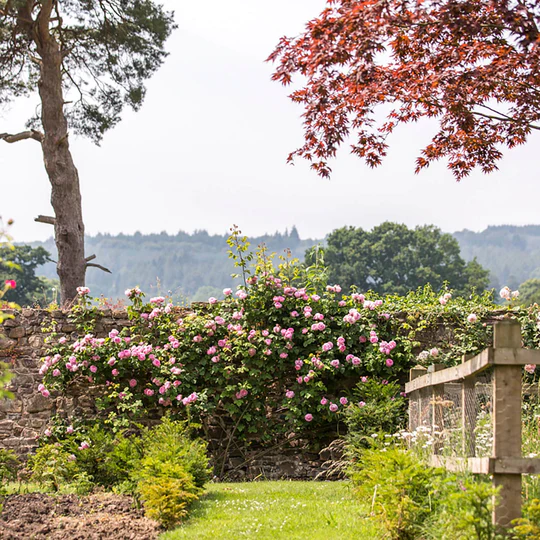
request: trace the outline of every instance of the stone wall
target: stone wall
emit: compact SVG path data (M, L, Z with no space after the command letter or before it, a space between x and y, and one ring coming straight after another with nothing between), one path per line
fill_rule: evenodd
M14 318L4 322L0 337L0 361L7 363L15 376L8 387L15 399L0 400L0 447L11 449L24 458L37 447L37 438L44 432L52 416L92 417L96 412L91 388L71 386L65 394L45 399L37 389L42 377L39 373L40 360L45 354L46 347L45 340L48 335L43 329L51 326L52 320L56 321L56 332L59 338L65 335L77 340L76 327L68 321L67 312L25 309L19 312L13 312ZM231 451L224 464L216 457L216 473L224 477L236 480L259 478L278 479L282 478L299 479L308 479L324 473L329 454L318 455L305 451L302 444L294 447L282 445L273 449L255 448L243 452ZM120 330L130 324L126 311L103 310L102 317L96 327L95 337L106 337L113 327ZM220 441L209 441L211 451L215 457L223 454Z
M5 320L0 337L0 360L8 364L15 375L8 388L14 395L14 400L0 400L0 447L12 449L22 456L26 456L36 448L38 436L43 433L52 415L83 417L92 417L96 412L91 388L71 386L65 394L52 398L45 398L36 390L42 378L39 374L40 358L45 355L45 340L48 334L42 329L51 326L52 320L56 321L56 331L60 338L63 334L77 340L76 327L68 321L67 312L32 309L25 309L13 313L14 318ZM326 465L336 457L332 452L310 453L306 442L278 446L273 449L255 448L240 452L231 451L224 465L220 462L223 451L221 439L209 440L210 451L215 457L217 475L234 479L267 478L271 479L284 478L311 478L324 473ZM102 317L96 327L96 337L106 337L113 328L120 330L130 324L125 310L103 310ZM452 328L441 325L419 337L421 345L418 351L452 340ZM487 323L492 324L502 313L494 312Z
M36 390L42 378L39 373L40 359L45 353L45 339L49 333L43 331L43 327L50 327L52 320L56 320L58 336L69 335L75 338L75 326L68 321L66 312L31 309L25 309L13 313L14 318L5 320L0 338L0 361L7 363L15 376L8 388L14 395L14 399L0 401L0 447L12 449L21 455L26 455L36 447L36 439L45 429L51 416L57 414L86 415L95 413L93 398L86 389L72 387L68 395L52 399L44 397ZM105 336L113 327L120 328L130 324L125 311L104 310L102 319L97 328L97 336Z

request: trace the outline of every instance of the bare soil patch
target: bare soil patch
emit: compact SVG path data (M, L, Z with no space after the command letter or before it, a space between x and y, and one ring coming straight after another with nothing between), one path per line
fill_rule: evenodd
M156 540L159 534L159 525L154 521L144 517L142 510L135 507L133 499L128 496L109 494L98 494L82 497L74 495L54 495L39 493L12 495L5 499L0 517L0 540L20 539L31 540L45 539L50 540L103 540L108 539L135 540Z

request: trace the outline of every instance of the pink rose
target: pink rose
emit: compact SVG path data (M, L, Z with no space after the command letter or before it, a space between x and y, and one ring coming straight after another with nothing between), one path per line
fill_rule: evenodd
M309 413L304 416L306 417L304 417L307 422L311 422L313 419L313 415Z

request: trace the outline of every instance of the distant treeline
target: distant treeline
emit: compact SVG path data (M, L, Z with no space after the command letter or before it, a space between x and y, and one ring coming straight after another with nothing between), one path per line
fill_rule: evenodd
M140 233L125 235L100 234L86 237L86 254L97 254L96 262L111 269L112 275L93 268L88 270L87 283L94 294L112 298L122 298L125 288L138 285L150 294L158 293L171 293L176 300L197 301L216 295L224 288L236 284L230 275L235 272L232 261L228 257L227 234L211 235L203 230L189 234L182 231L175 235L165 233L144 235ZM481 265L490 271L490 286L498 289L506 284L513 290L529 278L540 278L540 225L523 226L491 226L479 233L466 230L454 234L460 245L461 255L467 262L476 257ZM325 243L324 239L300 239L297 229L294 227L289 231L250 238L253 249L263 242L272 253L283 254L284 250L290 249L294 257L304 260L305 251L313 245ZM38 269L37 273L49 278L56 278L55 264L49 263ZM52 239L45 242L33 242L32 246L42 246L55 257L56 250Z
M462 257L466 260L471 260L474 256L483 267L490 270L491 278L491 286L497 289L506 285L513 289L518 288L521 283L533 278L540 278L540 225L514 226L506 225L502 226L491 226L479 233L466 230L457 232L453 236L459 241Z
M126 288L138 285L149 294L170 294L178 301L186 300L201 301L221 293L223 288L235 286L235 281L230 277L235 271L233 263L228 256L227 234L211 235L205 230L189 234L182 231L175 235L165 233L144 235L140 233L125 235L100 234L86 237L86 255L97 255L95 262L110 269L111 275L93 267L87 270L87 284L95 296L102 295L108 298L122 298ZM289 231L250 238L251 247L255 250L258 245L264 243L270 252L284 255L284 250L290 249L293 256L303 260L305 251L319 241L310 239L301 240L295 226ZM57 278L54 263L48 263L38 269L38 274L52 278ZM53 239L43 242L33 242L32 246L42 246L52 254L51 258L55 260L56 250Z

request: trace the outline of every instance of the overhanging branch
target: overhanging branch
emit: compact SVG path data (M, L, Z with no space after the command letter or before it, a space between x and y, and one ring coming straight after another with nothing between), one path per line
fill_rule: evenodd
M29 130L16 134L0 133L0 139L8 143L15 143L24 140L31 139L35 140L39 142L43 142L44 137L43 133L36 130Z

